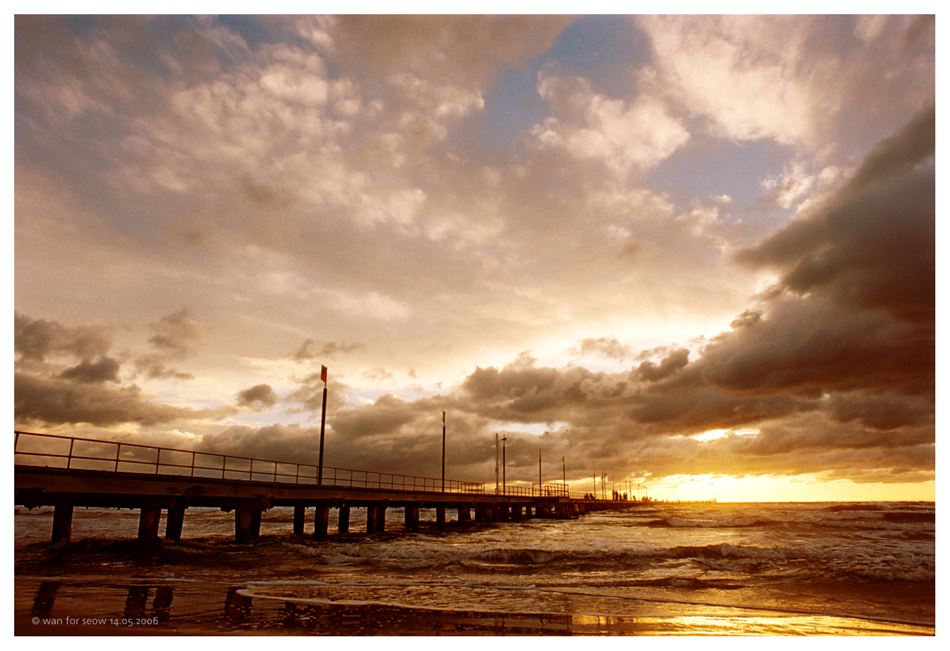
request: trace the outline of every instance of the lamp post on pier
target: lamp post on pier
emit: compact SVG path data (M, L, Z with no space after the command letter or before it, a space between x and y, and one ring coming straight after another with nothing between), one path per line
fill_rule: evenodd
M446 412L443 410L442 417L442 441L441 486L441 492L445 493L445 467L446 445Z
M502 493L506 495L506 444L507 437L503 436L501 439L502 443Z
M538 481L539 489L539 496L543 496L542 472L541 457L541 448L539 448L539 483Z
M567 492L566 474L566 470L565 457L562 456L562 482L564 486L565 496L567 496L568 490Z
M324 457L325 424L326 418L327 394L327 382L328 370L325 365L321 365L321 379L324 383L322 402L321 431L320 436L319 458L318 479L318 485L322 484Z
M499 486L498 481L498 432L495 432L495 495L498 495Z

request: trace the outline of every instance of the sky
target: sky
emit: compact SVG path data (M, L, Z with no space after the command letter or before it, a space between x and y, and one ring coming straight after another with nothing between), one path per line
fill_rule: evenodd
M316 464L319 450L324 364L328 369L325 465L433 477L441 474L442 414L446 414L446 478L496 484L496 435L505 437L505 479L510 485L538 482L567 481L576 492L615 487L659 499L778 500L935 499L935 32L933 16L684 16L413 15L293 16L17 16L14 23L14 423L20 429Z

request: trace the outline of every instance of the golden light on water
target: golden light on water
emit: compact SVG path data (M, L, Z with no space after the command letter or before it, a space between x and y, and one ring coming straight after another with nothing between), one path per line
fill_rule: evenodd
M800 475L795 477L707 475L683 476L670 477L649 486L649 495L652 499L675 501L705 501L714 499L718 502L772 502L827 501L935 501L936 491L934 481L915 483L858 483L842 480L831 480L813 475Z

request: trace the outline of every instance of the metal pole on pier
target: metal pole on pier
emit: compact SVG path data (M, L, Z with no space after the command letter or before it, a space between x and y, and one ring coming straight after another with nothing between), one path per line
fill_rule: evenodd
M495 495L498 495L498 432L495 432Z
M564 485L565 494L567 493L566 472L565 457L562 456L562 482Z
M446 412L443 410L442 421L443 426L442 431L442 458L441 492L445 493L445 467L446 445Z
M507 437L503 436L501 439L502 443L502 493L506 495L506 443Z
M318 485L322 484L324 457L325 424L326 418L327 392L327 380L328 370L326 366L322 364L321 375L321 379L324 383L322 406L321 427L319 455Z
M542 483L541 457L541 448L539 448L539 496L543 494Z

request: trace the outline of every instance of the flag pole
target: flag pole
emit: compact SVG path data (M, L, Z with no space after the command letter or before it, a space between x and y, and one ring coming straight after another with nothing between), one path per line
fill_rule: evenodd
M318 481L318 485L322 485L324 457L325 424L326 418L327 392L327 376L328 370L326 366L322 364L321 375L321 379L324 383L322 406L321 428L320 439L319 458Z
M442 431L442 463L441 490L444 494L445 490L445 461L446 439L446 412L443 410L442 419L443 426Z

